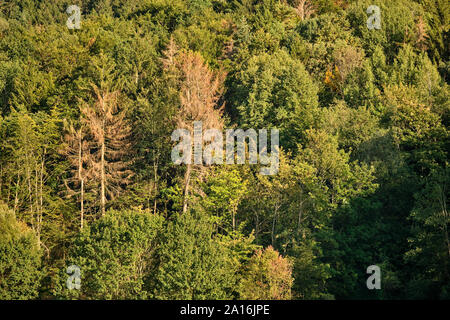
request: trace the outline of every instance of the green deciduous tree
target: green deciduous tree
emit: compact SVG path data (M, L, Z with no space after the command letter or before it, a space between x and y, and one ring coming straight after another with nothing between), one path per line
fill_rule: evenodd
M158 249L159 265L155 275L155 286L154 297L160 299L192 299L196 300L211 299L232 299L232 291L236 284L236 271L230 259L230 251L226 246L222 245L214 235L213 221L209 216L201 212L189 211L183 214L177 213L169 223L165 231L161 236Z
M259 128L270 128L275 127L280 129L280 143L286 148L293 147L292 143L304 137L304 130L314 126L319 117L318 106L317 87L301 62L291 58L287 52L280 50L272 54L263 54L251 57L242 70L232 75L231 92L228 94L233 94L231 105L238 113L238 122L242 127Z
M239 294L241 299L262 300L287 300L291 299L291 289L293 280L292 275L292 263L288 259L283 257L270 246L264 250L258 250L250 260L247 266L246 272L240 284Z

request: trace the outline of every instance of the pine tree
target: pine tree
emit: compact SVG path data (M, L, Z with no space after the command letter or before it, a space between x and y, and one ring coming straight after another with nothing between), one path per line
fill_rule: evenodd
M91 161L92 171L92 176L100 185L100 207L102 216L105 214L107 198L111 199L120 194L123 185L128 184L133 173L129 168L130 162L124 158L129 154L131 146L129 139L131 133L131 129L125 116L125 108L119 109L120 98L120 94L119 90L115 89L113 83L116 80L112 72L114 65L108 62L104 55L101 55L99 60L96 61L95 67L99 75L99 85L92 83L91 90L93 101L91 104L85 102L81 108L82 120L88 128L89 133L92 137Z
M0 202L0 295L0 300L10 300L33 299L38 298L40 281L43 274L41 270L41 259L42 253L39 247L39 241L34 233L22 222L16 219L14 212L7 207L4 203Z
M201 121L203 130L214 128L220 130L223 128L223 121L221 117L223 112L223 106L218 106L218 104L225 75L223 72L214 72L208 67L199 53L189 52L180 52L174 60L176 47L172 39L168 48L165 52L166 56L163 62L166 68L170 68L172 64L180 71L180 110L176 118L176 121L178 129L186 129L192 132L194 121ZM184 176L184 190L183 213L187 211L189 191L192 169L192 164L188 164Z
M86 126L82 124L77 128L72 124L68 125L66 122L67 132L64 137L64 144L61 153L66 156L72 168L71 171L71 177L64 182L70 197L78 193L69 186L67 182L72 183L75 187L79 188L80 214L80 228L82 231L84 224L85 186L92 173L90 171L89 164L93 161L90 152L90 144L86 138Z

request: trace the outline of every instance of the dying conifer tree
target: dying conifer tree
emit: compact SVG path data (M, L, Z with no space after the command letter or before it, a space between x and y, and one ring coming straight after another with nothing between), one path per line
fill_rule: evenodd
M125 159L130 151L130 140L131 128L125 117L125 109L119 109L120 97L119 91L115 89L113 84L116 80L113 74L114 65L110 64L102 54L99 63L94 64L99 74L99 85L92 83L90 88L93 95L93 99L92 103L85 103L81 110L82 116L82 120L87 127L92 138L91 161L93 179L99 183L100 187L100 205L102 217L105 214L107 198L112 199L120 194L123 185L130 183L132 172L129 168L130 162Z
M294 2L294 10L299 17L302 21L309 18L312 15L316 12L316 8L312 2L307 0L297 0L295 1Z
M69 124L65 123L66 129L66 133L64 136L64 141L61 153L66 156L71 166L71 170L70 171L71 175L64 183L68 192L68 196L71 197L79 194L80 208L80 228L83 229L84 223L85 188L86 184L90 176L90 171L89 164L92 162L90 152L90 145L86 138L86 128L82 123L77 130L73 124ZM80 190L76 192L75 188Z
M223 106L218 106L218 101L221 94L221 90L225 75L224 73L211 71L204 61L200 54L191 52L180 53L177 63L181 72L181 78L180 99L181 107L176 119L178 128L183 129L187 129L193 133L193 125L194 121L202 121L202 128L205 130L213 128L221 130L223 127L222 112L223 114ZM184 190L183 213L187 212L187 201L189 194L189 190L192 168L192 164L187 164L184 180Z
M192 52L177 52L177 47L172 38L166 51L164 51L165 57L163 63L166 71L176 74L180 80L179 86L180 94L180 109L176 117L177 128L182 129L186 129L193 133L193 125L194 121L202 121L202 128L205 130L213 128L221 130L223 126L222 113L223 115L223 106L218 106L218 101L220 97L223 83L225 76L224 72L213 72L206 64L200 54ZM192 170L192 164L187 164L184 179L184 186L183 213L187 212L187 201L189 194L189 189Z
M167 46L166 50L163 51L163 57L161 60L165 71L169 71L166 73L174 73L174 69L176 68L175 58L176 59L178 53L178 49L179 49L174 40L172 36L171 36L170 40Z
M419 16L419 18L416 25L416 30L417 37L416 44L419 49L424 51L428 49L427 43L428 41L428 36L426 28L427 26L422 16Z

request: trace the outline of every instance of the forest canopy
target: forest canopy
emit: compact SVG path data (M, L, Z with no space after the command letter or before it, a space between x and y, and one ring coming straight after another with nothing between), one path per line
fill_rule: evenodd
M0 299L450 299L449 180L448 160L449 142L449 1L443 0L4 0L0 2ZM171 136L176 129L192 130L198 121L207 129L280 130L277 174L261 175L261 164L177 164L170 158L175 144ZM381 289L369 289L367 267L378 266L381 271Z

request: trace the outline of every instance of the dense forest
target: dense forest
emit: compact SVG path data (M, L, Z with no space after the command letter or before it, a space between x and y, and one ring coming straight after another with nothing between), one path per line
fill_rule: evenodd
M0 5L0 299L450 299L450 214L447 210L450 172L447 167L449 146L449 1L443 0L1 0ZM178 128L192 128L195 121L201 121L204 129L214 128L224 131L231 128L279 130L279 167L275 175L261 175L261 163L227 164L176 164L171 157L175 144L171 134ZM367 288L368 266L378 266L381 273L381 290ZM379 12L367 9L377 5Z

